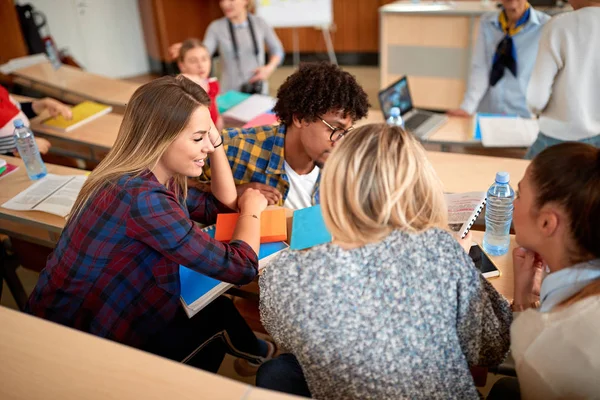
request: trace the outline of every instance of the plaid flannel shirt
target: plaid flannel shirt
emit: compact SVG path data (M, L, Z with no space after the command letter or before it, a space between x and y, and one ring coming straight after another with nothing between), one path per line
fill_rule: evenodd
M286 128L285 124L255 127L246 129L227 129L223 131L224 149L228 158L236 185L254 182L266 184L278 190L282 195L282 201L278 205L282 206L288 194L290 184L284 168L284 147ZM312 205L319 204L319 193L320 173L312 195ZM210 181L210 167L208 162L200 179L205 182Z
M68 222L27 304L27 311L39 317L135 347L142 347L150 337L165 328L173 319L180 304L180 290L179 269L180 264L217 279L234 284L246 284L257 275L258 258L249 245L238 240L225 244L208 237L190 218L206 223L214 223L218 212L230 211L211 195L194 189L189 190L186 207L180 197L157 181L153 174L148 172L138 177L123 176L115 185L108 185L88 203L80 214Z

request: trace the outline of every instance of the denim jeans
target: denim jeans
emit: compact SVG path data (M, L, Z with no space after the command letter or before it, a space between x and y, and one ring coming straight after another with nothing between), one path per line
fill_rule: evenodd
M535 142L531 146L526 154L525 159L531 160L538 154L542 152L546 148L559 144L567 142L561 140L549 137L540 132ZM598 135L593 137L584 139L577 141L577 142L590 144L596 147L600 147L600 135Z
M294 355L289 353L285 353L277 357L262 364L259 369L256 376L256 386L259 387L304 397L310 398L311 394L306 382L302 369L298 361Z

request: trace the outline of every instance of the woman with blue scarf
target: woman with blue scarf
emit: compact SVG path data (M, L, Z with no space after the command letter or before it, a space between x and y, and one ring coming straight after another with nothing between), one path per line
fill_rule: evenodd
M572 142L550 147L534 158L519 186L518 195L514 203L514 225L517 242L524 247L514 250L514 298L512 306L515 319L511 327L511 349L515 362L522 399L597 398L600 393L600 150L588 144ZM543 270L549 273L541 280Z
M550 18L547 14L533 9L526 0L502 0L502 10L482 16L477 41L472 56L470 76L466 93L459 109L448 111L449 115L466 117L478 112L518 115L527 118L531 117L526 98L528 85L535 62L542 27Z

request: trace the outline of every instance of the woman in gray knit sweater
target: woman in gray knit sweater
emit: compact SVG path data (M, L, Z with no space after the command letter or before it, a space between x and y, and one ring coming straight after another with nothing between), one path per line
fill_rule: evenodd
M283 372L292 370L297 361L304 376L295 387L286 387L287 391L320 399L478 399L478 394L469 370L469 365L495 365L503 360L509 348L509 329L512 318L509 303L483 278L459 243L446 230L447 213L442 187L420 144L409 134L399 128L378 124L365 126L354 131L336 146L324 169L321 187L321 203L324 220L335 241L308 250L287 252L271 263L260 279L260 308L262 323L278 345L293 354L262 366L257 377L257 385L282 390Z

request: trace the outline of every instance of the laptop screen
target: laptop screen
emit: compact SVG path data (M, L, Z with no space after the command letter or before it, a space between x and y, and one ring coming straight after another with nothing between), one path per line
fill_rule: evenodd
M403 77L385 89L379 92L379 99L382 112L384 113L385 119L389 118L391 108L398 107L403 115L412 110L413 106L408 86L407 78Z

